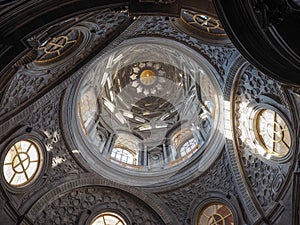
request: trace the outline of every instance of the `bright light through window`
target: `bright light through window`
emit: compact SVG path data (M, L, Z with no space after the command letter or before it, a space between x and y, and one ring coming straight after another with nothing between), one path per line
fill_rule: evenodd
M180 150L180 156L182 157L193 151L193 152L198 149L198 145L195 139L193 138L184 143Z
M219 203L213 203L204 208L200 214L199 220L198 221L198 225L234 225L234 221L233 216L231 211L226 205Z
M5 179L11 186L17 187L21 187L26 185L35 178L41 166L42 162L42 155L39 149L33 142L27 140L23 140L14 144L9 150L6 155L4 160L3 171Z
M268 109L266 110L262 110L258 113L256 123L257 135L267 154L269 154L278 157L282 157L286 155L289 151L291 144L291 138L288 127L282 118L274 111Z
M103 213L98 216L92 221L91 225L126 225L126 224L122 218L116 214L112 213Z

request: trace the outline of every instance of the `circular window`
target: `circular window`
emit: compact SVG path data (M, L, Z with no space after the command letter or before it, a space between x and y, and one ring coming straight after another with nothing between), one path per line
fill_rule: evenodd
M202 44L209 43L214 45L231 46L233 45L230 41L215 12L201 11L197 12L192 10L182 9L181 11L180 18L174 18L170 20L171 25L176 29L198 39Z
M62 58L66 56L67 54L71 53L71 51L81 40L81 35L82 35L80 31L73 29L75 30L72 29L58 36L53 38L47 42L43 44L42 45L39 49L39 53L36 60L35 59L35 63L42 64L55 62L57 60L61 57Z
M286 156L289 152L291 144L291 136L287 125L281 116L276 112L272 110L268 109L263 109L258 112L256 116L254 127L255 127L256 135L265 152L262 154L265 156L269 156L282 157Z
M108 212L110 213L107 212L103 213L102 213L94 218L91 223L91 225L126 225L126 224L123 218L118 215L114 213Z
M207 205L201 212L198 221L198 225L208 225L206 224L213 225L234 225L234 218L232 213L230 209L225 205L221 203L214 203Z
M10 186L20 188L18 187L23 187L29 184L35 179L39 172L42 165L43 160L43 156L41 151L39 147L33 142L29 140L21 140L16 143L8 150L6 155L4 159L3 167L3 171L4 177L6 181Z
M181 15L181 20L189 26L190 26L196 30L203 32L206 32L215 35L222 35L226 36L224 29L221 25L219 20L211 16L193 11L189 10L182 10Z

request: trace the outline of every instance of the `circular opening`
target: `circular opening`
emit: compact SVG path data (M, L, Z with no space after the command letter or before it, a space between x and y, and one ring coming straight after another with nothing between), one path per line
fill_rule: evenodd
M91 225L126 225L126 224L123 218L118 215L114 213L108 212L104 212L106 213L102 213L94 218L90 224Z
M226 37L226 34L220 22L217 18L207 14L193 11L191 10L183 9L182 11L181 9L181 14L180 18L183 24L185 24L192 29L199 32L207 33L211 35L218 36Z
M108 72L102 69L103 78L94 76L93 79L84 79L80 88L80 93L78 103L78 115L82 130L89 141L102 156L124 167L138 170L142 168L154 171L159 170L163 167L173 166L190 157L201 148L211 135L216 101L214 87L206 75L201 75L202 67L195 68L199 77L187 71L165 62L144 61L131 63L120 68L110 68ZM104 59L103 63L106 68L109 62ZM151 52L160 51L162 49L155 49ZM139 48L134 51L143 51ZM120 61L125 59L119 57ZM98 76L102 73L99 70Z
M100 174L127 183L131 183L129 177L136 180L135 184L161 181L177 173L178 169L199 157L205 154L209 155L208 146L212 137L222 132L217 132L219 120L219 101L218 96L219 90L212 72L212 68L198 59L196 52L176 42L159 38L137 39L127 41L117 48L99 58L82 77L75 89L72 116L77 125L74 139L82 157ZM213 157L205 156L201 162L204 168L213 161ZM211 156L217 154L214 149ZM68 125L74 128L74 123ZM199 165L195 165L198 172ZM219 149L219 144L215 148Z
M234 218L232 213L230 209L225 205L221 203L212 203L208 205L201 211L201 212L199 216L198 223L198 225L234 225Z
M226 34L218 19L208 15L189 10L182 10L181 15L181 20L186 24L194 29L198 31L205 32L215 35L223 35L225 36Z
M288 126L280 115L276 112L272 110L268 109L263 109L258 112L255 119L255 126L256 136L262 146L264 150L263 154L265 157L272 156L278 157L282 157L286 156L289 152L291 144L291 137Z
M174 18L170 20L170 23L175 29L194 37L202 44L207 44L209 43L215 46L233 46L229 39L216 14L208 9L208 11L205 10L201 11L195 11L187 9L181 9L180 19Z
M62 59L71 53L71 52L76 49L74 47L78 45L82 40L82 35L80 31L75 29L72 29L67 31L60 35L55 37L44 43L38 49L38 55L34 62L40 65L45 64L57 62L58 60Z
M42 165L43 159L42 153L39 147L33 142L29 140L21 140L16 143L8 150L4 159L3 170L4 177L6 181L10 186L20 188L18 187L23 187L29 184L35 179L39 172Z

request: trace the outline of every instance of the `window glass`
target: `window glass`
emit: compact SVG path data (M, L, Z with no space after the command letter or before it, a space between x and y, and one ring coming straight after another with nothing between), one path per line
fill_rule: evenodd
M39 46L38 53L39 53L36 60L34 61L37 63L44 63L53 62L54 60L59 58L66 54L71 52L70 50L74 48L79 40L81 39L81 35L80 31L76 30L70 30L68 31L67 31L63 34L55 37L50 40L46 43L43 43L40 48Z
M219 203L212 203L207 206L201 211L198 222L198 225L234 225L234 220L233 215L231 211L226 205Z
M272 155L278 157L282 157L286 155L289 151L291 144L291 138L289 130L285 122L277 112L268 109L260 111L257 116L256 123L256 129L259 140L265 150L265 155Z
M195 151L199 148L199 146L195 139L193 138L184 143L180 150L180 155L181 157L186 155Z
M126 225L126 224L122 218L118 215L114 213L102 213L95 218L94 218L91 224L92 225Z
M198 13L194 11L188 10L182 10L181 15L181 20L188 25L199 31L205 32L216 35L225 35L225 31L224 30L218 19L204 14Z
M120 147L114 147L112 151L111 156L112 157L117 160L124 163L129 164L135 164L135 158L134 154L127 150Z
M22 187L26 185L32 181L36 176L41 166L42 162L42 154L40 150L37 145L32 142L28 140L23 140L16 143L10 148L5 157L3 167L3 171L5 179L10 186L18 187Z

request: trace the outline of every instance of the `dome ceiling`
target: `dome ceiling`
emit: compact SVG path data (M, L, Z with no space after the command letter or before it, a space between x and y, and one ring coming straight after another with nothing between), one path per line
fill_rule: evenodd
M173 66L158 62L149 62L138 62L121 69L113 79L113 84L114 95L117 95L116 104L128 123L127 124L127 128L137 136L141 138L143 142L146 142L152 146L157 144L164 139L165 134L161 134L162 129L165 132L173 126L180 120L178 111L181 105L183 104L186 90L181 88L186 79L189 83L191 80L187 74L184 78L184 72ZM149 138L155 129L160 134L155 137ZM121 127L120 130L128 130ZM162 140L157 140L160 136ZM175 96L174 93L178 90Z
M249 63L232 44L225 33L230 25L237 23L237 27L258 48L259 53L266 54L265 47L258 39L252 38L258 28L269 29L259 33L278 32L282 38L296 38L298 35L284 35L281 30L288 21L279 21L271 15L271 24L265 26L244 26L248 32L239 26L250 21L251 12L259 13L259 6L277 6L267 1L253 2L254 7L232 24L230 18L240 14L220 15L221 23L212 7L212 1L147 1L134 0L126 1L87 1L51 0L38 2L32 1L2 1L0 29L1 53L0 111L1 161L1 184L0 199L4 204L0 221L7 223L5 217L23 224L90 224L111 219L128 224L196 224L223 220L235 224L277 224L290 223L299 224L298 211L300 199L298 191L299 183L299 119L300 91L295 87L289 87L274 80ZM296 1L286 1L295 9L299 11ZM279 63L269 62L275 69L287 63ZM225 7L233 11L237 9L227 2ZM274 60L272 51L266 60ZM244 48L243 36L237 35ZM233 25L229 37L236 33ZM289 67L288 74L296 68Z
M145 167L152 171L160 171L162 167L172 167L190 159L194 155L200 156L204 150L214 130L218 100L211 72L191 50L175 42L157 38L140 39L136 38L127 41L112 51L99 58L94 66L83 76L77 89L77 117L79 121L79 129L95 154L99 158L107 158L128 169L139 170ZM104 135L102 130L107 131Z

